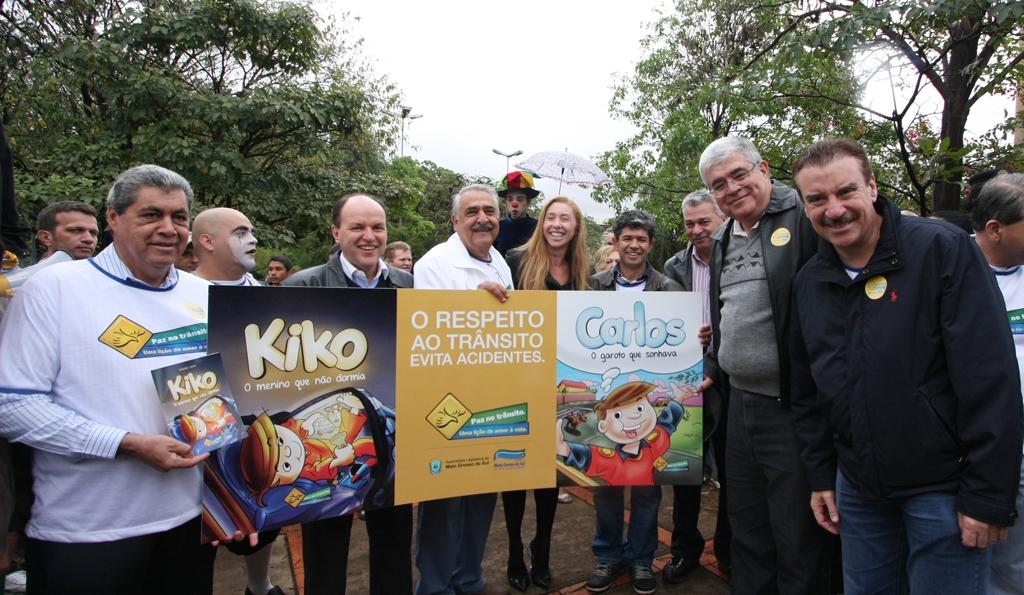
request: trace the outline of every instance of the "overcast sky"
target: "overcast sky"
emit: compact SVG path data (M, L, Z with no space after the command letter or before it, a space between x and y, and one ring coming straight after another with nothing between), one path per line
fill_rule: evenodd
M405 154L466 174L500 178L505 172L506 160L491 151L525 151L512 164L540 151L566 150L593 159L633 133L632 125L609 116L608 106L618 77L630 73L641 54L639 43L664 0L635 0L612 2L577 0L519 0L513 3L490 0L443 0L431 2L407 0L321 0L317 6L327 14L349 13L352 32L364 38L363 53L378 74L386 75L401 91L406 104L423 117L405 122ZM1004 107L1013 108L1006 100L977 105L971 128L976 133L987 129ZM591 200L588 191L568 185L561 192L579 201L585 213L601 221L615 213ZM876 103L887 111L892 108L888 84L870 86ZM540 180L537 187L549 197L557 194L558 181Z
M506 160L491 151L525 151L512 164L540 151L566 150L593 159L633 133L631 125L611 118L608 108L617 73L629 73L640 54L639 43L661 0L631 0L627 2L597 2L582 0L521 0L513 3L484 0L435 1L347 0L327 5L334 14L349 12L354 32L364 37L364 53L379 74L384 74L400 88L407 104L424 117L406 122L406 154L468 175L484 175L496 179L505 173ZM563 186L562 193L579 200L587 214L600 220L613 215L611 210L590 200L588 192L574 186ZM550 197L557 193L558 181L540 180L537 187Z

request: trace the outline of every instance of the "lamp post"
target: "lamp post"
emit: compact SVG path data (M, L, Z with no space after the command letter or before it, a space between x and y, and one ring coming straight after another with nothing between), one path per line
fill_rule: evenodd
M401 106L400 121L400 157L404 157L404 142L405 138L404 135L405 121L417 119L423 117L422 114L412 114L412 108L408 106Z
M506 158L506 166L505 170L507 175L509 168L509 161L511 157L512 157L524 154L522 150L517 150L511 153L506 153L501 151L497 149L492 149L492 152L498 155Z

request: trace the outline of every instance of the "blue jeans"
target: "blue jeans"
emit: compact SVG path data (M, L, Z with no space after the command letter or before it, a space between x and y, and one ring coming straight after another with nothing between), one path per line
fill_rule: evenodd
M640 564L650 566L657 546L658 512L662 491L661 486L631 486L631 518L628 529L628 538L623 541L624 515L624 488L607 486L593 489L596 512L596 527L592 550L599 562L603 563L635 565Z
M898 499L870 500L863 497L840 471L837 478L837 506L839 510L843 557L844 584L846 595L858 595L864 593L905 593L908 587L911 593L963 595L986 593L992 550L963 547L955 505L956 493L931 492Z
M483 589L485 582L482 570L482 562L497 496L494 492L425 502L419 505L416 564L420 574L420 579L416 586L416 595L451 595L455 593L476 593Z
M989 593L993 595L1019 595L1024 594L1024 520L1019 519L1010 529L1008 539L997 544L992 551L992 570L989 585ZM1022 465L1022 476L1016 502L1017 513L1024 513L1024 465Z

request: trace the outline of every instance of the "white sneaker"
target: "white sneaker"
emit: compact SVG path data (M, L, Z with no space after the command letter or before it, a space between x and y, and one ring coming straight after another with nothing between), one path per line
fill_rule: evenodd
M7 593L25 593L27 590L27 576L25 570L19 570L6 575L5 581L5 589Z

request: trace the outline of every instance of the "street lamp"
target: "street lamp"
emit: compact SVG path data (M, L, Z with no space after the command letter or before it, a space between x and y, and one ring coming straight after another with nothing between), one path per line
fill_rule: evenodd
M524 154L522 150L517 150L511 153L506 153L501 151L497 149L492 149L492 152L498 155L506 158L506 166L505 170L507 175L509 168L509 161L511 157L512 157Z
M412 108L408 106L401 106L400 120L401 124L400 129L400 157L404 155L404 135L405 121L417 119L423 117L422 114L412 114Z

